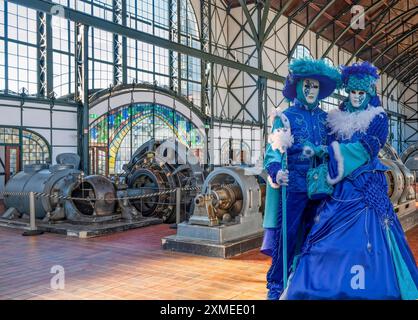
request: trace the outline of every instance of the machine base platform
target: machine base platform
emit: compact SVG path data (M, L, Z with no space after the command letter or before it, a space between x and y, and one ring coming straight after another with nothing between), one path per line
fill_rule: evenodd
M190 253L200 255L213 257L228 258L241 254L253 249L261 247L263 238L263 232L252 236L220 244L206 240L201 240L183 237L175 235L169 236L162 239L162 243L163 249L180 252Z
M51 223L46 223L41 221L37 221L36 226L39 231L55 233L73 237L86 238L97 237L131 229L144 227L151 225L160 224L164 222L160 219L151 217L144 217L143 219L130 221L114 221L106 223L82 224L72 224L67 222ZM0 226L25 230L29 230L29 220L24 218L14 219L13 220L0 218Z
M405 232L409 230L418 225L418 211L416 205L416 200L412 200L395 207L395 212L396 212L400 222Z

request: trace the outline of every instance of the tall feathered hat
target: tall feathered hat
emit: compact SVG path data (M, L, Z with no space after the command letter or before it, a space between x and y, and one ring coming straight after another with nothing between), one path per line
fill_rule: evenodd
M341 86L341 76L338 69L326 63L324 59L315 60L311 58L301 58L299 59L293 59L289 65L289 75L287 76L283 92L284 97L291 101L297 97L297 83L302 79L309 78L318 80L320 84L318 99L322 99L332 94L333 91Z
M380 101L377 96L376 89L376 83L379 78L378 71L377 67L367 61L360 63L355 63L350 66L340 66L342 77L343 86L348 94L352 90L360 90L364 91L369 94L370 94L371 98L370 104L374 106L380 105Z
M375 66L367 61L360 63L355 63L350 66L341 66L340 69L341 69L343 85L347 93L353 90L362 90L372 95L375 95L375 86L378 79L379 79L378 70Z

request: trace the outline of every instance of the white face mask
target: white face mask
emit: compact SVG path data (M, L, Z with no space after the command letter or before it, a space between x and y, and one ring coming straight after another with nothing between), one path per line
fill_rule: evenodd
M359 108L362 105L366 98L366 92L361 90L351 90L349 94L349 97L351 105L355 108Z
M316 102L317 99L319 94L319 81L315 79L310 79L308 78L303 80L303 88L302 86L304 96L307 102L311 104L312 103Z

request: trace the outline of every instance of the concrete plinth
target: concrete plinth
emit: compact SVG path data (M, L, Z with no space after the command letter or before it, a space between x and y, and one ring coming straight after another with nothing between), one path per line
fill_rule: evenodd
M183 252L206 256L225 258L229 258L246 252L253 249L258 248L261 246L263 238L263 232L249 237L239 239L221 244L212 241L187 238L175 235L166 237L162 239L162 243L163 249L175 251L179 252Z
M49 223L42 222L41 220L35 222L37 227L40 231L55 233L73 237L84 238L88 238L111 234L122 231L149 226L149 225L160 224L163 222L161 219L148 217L145 217L139 220L125 221L123 220L99 223L83 224L74 224L67 221L63 222ZM11 220L9 219L0 218L0 226L25 230L28 229L29 220L24 218Z

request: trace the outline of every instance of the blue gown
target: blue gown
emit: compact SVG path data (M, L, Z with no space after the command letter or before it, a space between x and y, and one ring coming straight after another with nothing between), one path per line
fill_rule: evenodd
M377 152L386 139L384 132L378 147L372 145L376 139L371 139L365 133L356 132L348 139L338 139L339 143L362 143L369 154L367 162L355 169L335 185L332 196L323 201L318 210L313 227L307 237L300 254L297 258L297 265L291 276L288 287L282 298L287 299L418 299L418 271L415 260L408 245L402 228L387 194L387 184L384 172L388 169L377 159ZM337 163L335 154L330 150L329 170L331 178L337 175ZM387 131L387 116L375 119L383 129Z

